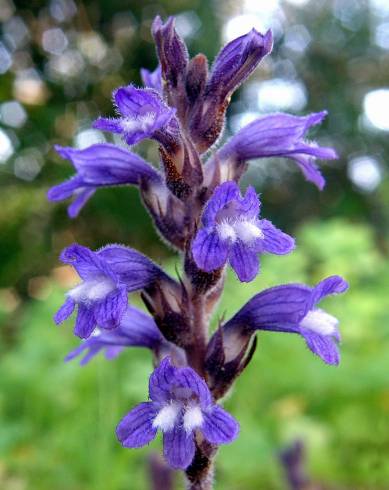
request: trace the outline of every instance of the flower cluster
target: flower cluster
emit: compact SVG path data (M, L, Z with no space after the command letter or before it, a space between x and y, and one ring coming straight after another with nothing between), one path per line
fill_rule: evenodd
M252 185L242 195L238 183L253 158L284 156L295 163L307 180L322 189L325 183L317 165L317 159L335 159L335 151L306 140L308 129L324 120L325 112L302 116L271 114L258 118L218 147L224 125L226 109L232 94L272 49L271 31L262 35L255 29L225 45L209 69L206 57L200 54L190 59L184 42L175 30L173 17L165 23L157 16L152 27L160 64L154 72L141 71L145 89L130 85L116 89L113 96L117 113L115 117L99 117L94 124L95 128L120 135L128 146L133 146L145 139L155 140L159 146L160 162L158 169L129 149L109 144L97 144L84 149L56 147L58 153L73 164L77 174L49 190L48 198L55 201L73 198L68 214L74 218L99 187L130 184L136 186L160 236L183 256L183 273L176 281L145 255L122 245L110 245L94 252L76 243L63 250L60 260L76 269L81 282L66 294L66 300L55 316L55 323L60 324L77 309L74 333L83 340L80 346L67 356L69 360L81 355L83 365L102 350L110 360L128 347L143 347L151 350L156 367L149 381L149 401L137 405L119 423L116 434L123 447L135 448L148 444L160 430L163 434L164 456L171 467L185 470L191 488L203 488L202 482L210 481L214 456L219 445L231 442L239 433L239 424L218 403L250 361L255 349L255 335L260 330L293 333L302 336L309 349L328 364L338 364L340 336L337 319L316 306L325 296L345 292L348 284L339 276L328 277L314 287L298 284L281 285L259 292L209 337L209 320L222 293L226 268L229 264L241 282L251 282L260 272L259 255L266 253L281 255L294 251L296 241L265 218L259 217L261 203ZM139 291L148 313L128 304L128 294Z

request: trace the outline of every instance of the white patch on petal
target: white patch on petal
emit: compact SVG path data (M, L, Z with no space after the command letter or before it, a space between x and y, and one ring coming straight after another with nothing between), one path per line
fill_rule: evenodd
M233 226L229 223L225 221L217 225L217 232L219 236L222 241L226 241L228 240L232 242L235 242L237 238L235 230Z
M103 277L101 278L82 282L68 292L68 296L70 296L76 303L83 302L91 302L100 300L104 298L111 292L116 288L115 284L112 280L107 277Z
M300 327L306 328L318 334L327 336L336 334L337 330L338 320L333 316L320 309L316 309L308 312L307 314L300 323Z
M183 419L183 423L185 431L189 433L193 431L195 429L202 426L203 422L203 417L201 409L199 406L190 406L185 412Z
M127 117L122 119L120 124L124 132L130 133L134 131L145 131L149 129L153 125L155 121L155 113L146 113L146 114L138 116L134 118Z
M159 428L164 432L172 430L175 424L178 415L180 411L180 405L176 403L171 403L166 405L159 411L152 424L154 428Z
M247 220L237 220L234 225L234 229L238 238L247 244L252 242L257 239L261 239L265 237L261 229L254 222Z

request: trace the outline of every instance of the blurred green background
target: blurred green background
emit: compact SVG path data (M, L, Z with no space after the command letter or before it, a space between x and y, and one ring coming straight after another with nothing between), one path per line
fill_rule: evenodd
M241 423L241 435L233 445L220 449L216 485L217 490L287 489L276 452L298 437L307 444L307 468L312 479L340 489L389 489L389 382L388 377L389 323L389 264L388 259L389 184L387 176L389 116L389 3L385 0L260 0L223 1L183 0L74 2L70 0L24 1L0 0L0 461L0 488L8 490L139 490L151 488L147 477L147 449L130 452L119 447L113 431L119 419L135 404L145 399L150 360L147 352L128 350L113 363L97 358L84 368L63 362L64 355L78 343L71 333L71 321L57 330L51 319L75 277L58 263L59 250L75 241L94 248L114 241L138 247L174 271L175 259L157 238L133 188L99 190L75 222L67 219L65 204L48 204L45 195L48 188L71 175L71 167L51 150L55 143L83 147L109 138L90 127L98 114L111 114L111 89L133 81L140 84L139 67L155 68L156 58L149 30L153 15L178 14L177 25L192 54L202 51L212 60L220 45L254 27L260 30L273 28L275 50L232 99L226 136L263 112L286 111L299 114L328 108L329 119L312 134L319 142L337 147L341 160L322 166L328 183L323 194L307 184L289 162L271 160L254 163L246 177L262 194L264 214L297 238L298 250L288 257L264 257L262 274L252 284L240 286L231 274L218 314L232 314L244 301L264 287L285 282L303 281L312 284L333 273L344 275L352 287L346 295L326 301L328 310L340 318L343 337L341 365L337 368L325 366L307 350L302 339L289 335L261 334L256 355L225 404ZM138 151L156 163L156 147L143 143Z

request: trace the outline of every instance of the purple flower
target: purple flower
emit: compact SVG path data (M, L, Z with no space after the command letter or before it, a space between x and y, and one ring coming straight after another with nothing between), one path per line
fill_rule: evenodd
M161 68L159 64L156 69L152 72L146 69L142 68L140 71L142 80L145 87L151 88L155 90L160 93L162 93L162 85Z
M348 286L347 282L339 276L332 276L325 279L312 288L302 284L293 284L278 286L265 290L255 296L231 319L225 324L224 329L227 337L234 332L251 332L255 330L261 330L296 333L304 337L307 345L312 352L322 358L324 362L335 365L339 363L339 355L337 344L340 340L340 336L337 319L316 306L322 299L329 295L342 293L347 290Z
M113 95L120 117L116 118L106 118L100 117L94 122L93 127L106 131L121 134L128 145L133 145L146 138L153 138L160 140L163 136L170 121L175 130L179 127L174 119L175 109L167 106L163 101L160 95L155 90L149 89L138 89L131 85L117 89Z
M253 28L250 32L235 39L226 45L218 54L212 66L208 82L205 91L206 95L210 94L219 96L225 98L238 88L241 83L247 79L257 66L262 59L272 50L272 34L270 30L263 35Z
M112 330L96 329L88 339L82 342L80 346L75 349L66 356L65 360L70 361L82 354L85 354L80 362L81 366L86 364L102 350L105 350L105 355L107 359L112 359L121 353L121 351L127 347L144 347L153 350L157 350L165 341L152 318L140 310L130 305L129 304L121 319L118 327Z
M266 252L281 255L289 253L294 247L294 239L273 226L271 222L265 219L258 219L260 207L260 201L253 187L248 187L245 197L241 196L238 185L234 182L226 182L216 188L206 206L202 216L202 227L198 232L193 242L192 251L194 259L198 267L207 272L221 268L228 260L241 282L248 282L254 279L259 271L259 263L258 254Z
M189 125L191 136L199 152L203 153L207 150L216 142L223 130L226 111L230 97L243 81L247 79L260 62L272 49L272 35L270 31L262 35L253 28L250 32L228 43L218 54L212 66L211 71L208 77L206 66L203 58L198 58L196 65L199 77L194 76L193 70L188 69L187 82L187 89L191 88L188 94L190 100L195 100L194 104L189 107L190 111Z
M56 324L60 324L72 314L77 304L78 308L74 333L81 338L88 338L97 326L107 329L112 329L118 326L127 308L128 301L127 293L132 291L139 290L151 284L160 277L168 277L151 260L132 249L116 245L108 246L96 252L92 251L85 247L75 244L66 248L61 255L61 260L66 264L72 265L76 270L82 280L82 282L68 292L66 301L57 312L54 318Z
M216 165L220 165L221 173L225 175L233 175L237 181L244 170L243 163L250 159L266 157L286 157L294 160L308 181L313 182L321 191L326 183L315 163L315 159L337 159L337 154L332 148L320 147L314 142L305 141L305 135L311 127L320 123L328 113L325 111L302 117L286 114L271 114L257 119L243 128L222 147L217 154L207 165L208 178L213 175Z
M149 384L149 396L151 401L139 404L126 415L120 422L117 428L116 433L119 440L124 447L133 448L144 446L154 439L159 428L163 432L164 455L171 468L186 469L192 461L195 453L195 436L197 431L201 432L204 438L209 442L216 445L229 443L237 437L239 430L239 426L236 420L219 406L213 403L209 388L203 379L190 367L178 368L171 364L169 358L165 358L151 376Z
M67 148L56 146L56 150L62 157L71 161L77 172L75 176L64 182L51 188L48 192L48 198L52 201L59 201L73 197L74 201L68 208L69 216L73 218L77 216L83 206L99 187L128 184L139 185L142 180L149 181L157 181L161 180L159 173L149 164L136 154L110 144L96 144L84 149Z
M158 15L154 20L152 26L152 34L156 44L157 52L161 68L162 77L167 83L169 88L176 88L178 84L182 81L185 75L189 58L187 48L184 42L175 29L175 18L169 17L165 24Z

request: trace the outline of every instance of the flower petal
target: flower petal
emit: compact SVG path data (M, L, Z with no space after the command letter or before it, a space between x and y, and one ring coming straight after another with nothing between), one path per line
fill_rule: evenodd
M152 88L160 93L162 93L162 85L161 68L159 64L156 69L152 72L146 69L142 68L141 68L140 72L143 84L147 87Z
M199 399L200 405L203 410L210 406L212 402L211 394L205 380L200 377L191 367L187 367L178 369L176 380L178 385L191 390Z
M96 321L94 317L93 311L82 303L78 304L78 309L76 321L74 329L74 333L79 337L85 339L89 337L92 333L96 326Z
M263 330L277 331L296 332L298 328L298 324L308 312L312 290L311 288L302 284L291 284L278 286L264 290L249 300L226 324L224 328L231 328L240 327Z
M86 247L77 244L73 244L65 248L62 252L60 258L63 263L68 264L74 267L79 275L83 279L89 279L99 277L103 275L107 276L115 282L116 278L112 270L106 262L99 257L98 253L92 251Z
M249 76L259 63L272 49L272 35L270 29L263 36L253 28L250 32L233 40L222 49L217 56L212 66L210 76L206 89L206 93L219 94L224 97L236 90L241 83Z
M94 187L84 187L79 189L79 193L74 194L76 197L72 203L68 207L68 214L71 219L77 217L83 207L87 202L94 194L96 190Z
M169 465L175 469L184 469L188 467L194 458L195 450L194 438L193 433L187 433L181 426L175 426L172 431L165 432L163 437L164 455Z
M125 285L119 288L114 290L110 293L101 301L95 302L93 306L94 315L98 326L106 329L110 329L118 327L120 321L127 307L128 302L127 291Z
M242 214L247 220L253 219L258 217L260 210L261 203L257 194L253 186L249 186L246 191L244 198L239 198L239 203L236 210L237 212Z
M97 187L124 184L138 184L142 178L160 179L159 174L155 169L138 155L128 150L109 143L102 143L100 144L95 144L83 149L56 146L56 150L62 157L71 161L85 185L89 184Z
M141 289L149 285L157 279L164 279L173 281L166 273L146 256L135 250L129 247L117 245L109 245L104 247L97 252L98 257L112 270L118 280L126 285L128 291L133 291Z
M75 307L75 303L72 298L68 297L67 297L65 301L65 302L56 313L54 317L54 320L57 325L61 323L67 319L73 312Z
M338 348L336 340L331 336L327 336L318 334L308 329L302 328L300 330L301 335L305 338L307 346L312 352L320 357L325 363L333 365L338 365L340 361L340 357Z
M205 438L212 444L224 444L232 442L237 436L239 432L239 423L228 413L224 409L217 405L214 405L210 411L203 412L204 422L201 428L201 430Z
M233 268L241 282L250 282L256 277L259 272L259 259L257 253L241 242L238 241L232 245L230 253L229 261L232 268Z
M259 226L264 234L264 238L259 240L259 241L262 246L264 251L275 254L280 255L287 254L292 251L295 247L295 242L293 238L280 230L273 225L269 220L264 219L260 221Z
M218 212L222 210L228 203L232 201L240 198L240 191L238 186L235 182L231 181L230 182L226 182L216 188L206 206L202 218L202 222L205 227L212 226L215 224L216 217Z
M228 251L229 247L227 242L221 240L216 231L203 228L199 230L192 244L192 251L194 259L198 267L206 272L210 272L220 268L226 263L228 256Z
M171 364L169 357L165 357L151 375L149 382L149 395L152 401L157 402L164 402L169 400L170 398L171 383L174 381L177 372L177 368Z
M99 117L98 119L93 122L93 128L98 129L102 131L105 131L114 133L119 134L123 132L123 118L113 118Z
M138 405L125 416L119 423L116 429L116 435L123 447L132 448L137 448L145 445L155 438L157 431L152 424L157 413L157 409L154 403L150 402L145 402Z
M314 306L324 298L329 295L336 294L340 294L346 291L349 286L347 282L342 277L337 275L333 275L326 278L320 282L313 288L312 293L310 308L309 309L313 308Z
M290 157L294 160L308 182L312 182L319 190L323 190L325 186L325 180L317 165L314 163L314 159L311 155L306 155L300 154L302 155L294 155Z

